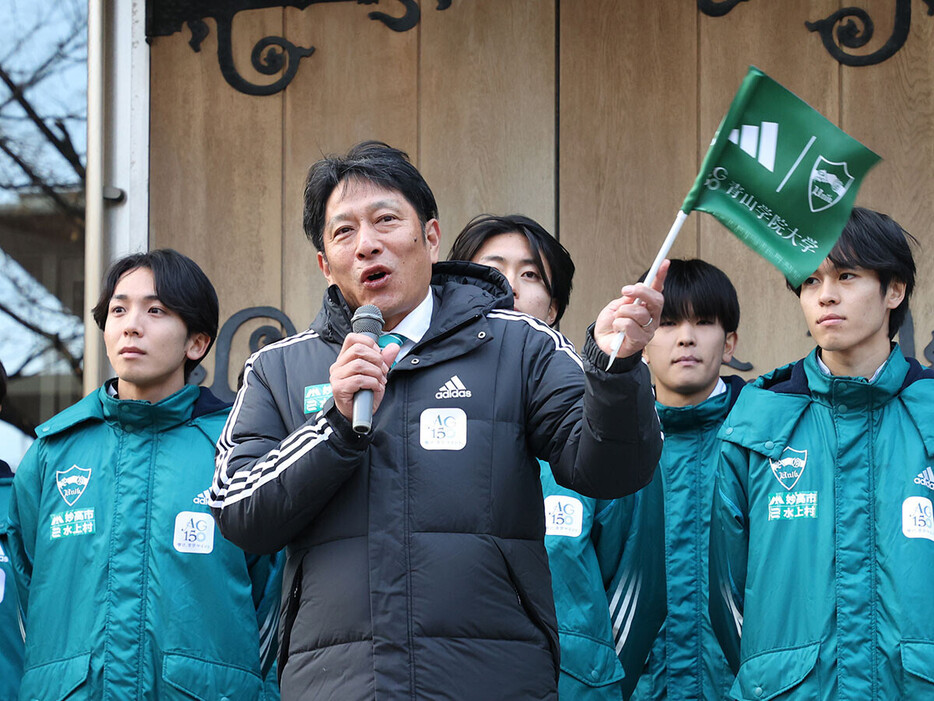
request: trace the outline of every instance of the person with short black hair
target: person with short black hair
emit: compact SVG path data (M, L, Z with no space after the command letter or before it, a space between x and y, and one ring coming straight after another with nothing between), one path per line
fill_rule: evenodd
M305 188L305 234L316 245L318 266L329 283L321 311L309 330L265 347L247 360L242 387L220 439L211 505L223 533L250 551L271 552L288 545L279 664L283 699L458 698L555 699L558 670L558 638L543 535L544 523L537 457L549 461L560 484L595 497L620 497L649 483L661 446L647 372L638 357L661 311L664 270L656 286L629 286L601 312L580 357L563 337L538 320L512 310L512 296L502 276L482 265L439 261L440 227L432 191L404 153L382 143L364 142L345 155L325 158L311 166ZM385 321L381 343L352 330L352 315L366 305L376 305ZM361 390L373 391L372 428L353 430L353 397ZM628 334L619 359L605 372L611 340L620 329Z
M12 561L25 624L26 668L20 692L22 698L60 699L76 694L89 698L167 699L182 695L203 698L265 699L261 646L271 667L273 656L270 637L277 609L273 602L282 576L273 557L248 555L217 534L207 503L216 439L230 410L206 389L186 384L186 378L208 352L218 332L218 300L212 284L194 261L173 250L158 250L124 257L111 266L93 312L117 377L37 428L38 438L22 461L15 476L3 546Z
M719 453L718 429L746 383L736 375L720 376L721 366L731 360L737 344L740 308L734 286L722 270L700 259L672 259L666 280L665 301L659 328L642 353L653 374L657 409L666 440L653 484L664 491L664 527L661 535L664 554L663 579L646 584L666 591L667 616L630 698L640 701L671 699L724 699L734 678L710 626L707 589L710 512L717 466L712 458Z
M548 463L539 460L545 515L545 542L551 573L561 652L561 668L558 684L558 698L611 701L628 697L664 616L664 587L640 586L643 581L664 582L664 562L661 537L656 536L663 526L661 489L657 479L634 495L612 500L589 498L558 484ZM562 318L569 301L575 265L566 249L537 222L522 215L497 216L485 214L473 218L454 240L448 260L467 260L494 268L505 276L513 293L513 307L553 326Z
M887 215L856 207L835 246L818 268L795 290L816 348L806 358L765 375L744 389L720 432L721 446L711 528L710 609L712 625L737 676L730 693L733 698L772 698L790 691L797 697L812 699L919 699L932 697L931 662L934 658L934 610L926 583L934 580L934 472L934 371L905 356L893 339L906 312L915 281L912 237Z
M18 599L14 582L12 564L0 543L0 699L14 699L17 695L23 670L23 641L18 619ZM0 525L5 521L8 509L8 503L14 475L9 465L0 459ZM7 374L1 361L0 363L0 409L7 398Z

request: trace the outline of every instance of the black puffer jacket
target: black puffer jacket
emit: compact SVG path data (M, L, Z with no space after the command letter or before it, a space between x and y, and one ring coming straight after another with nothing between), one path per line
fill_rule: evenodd
M430 329L412 351L390 371L386 393L368 437L358 436L326 396L329 371L350 328L350 313L335 287L327 292L323 309L309 330L264 348L247 361L243 385L219 443L212 506L223 535L250 552L270 552L289 546L280 636L282 699L554 699L558 661L556 625L546 554L538 456L552 464L558 482L584 494L608 499L630 493L650 482L662 445L648 372L637 357L618 360L609 374L592 366L606 357L589 338L583 362L565 338L531 317L511 311L512 299L504 278L488 268L467 263L439 263L433 278L434 309Z

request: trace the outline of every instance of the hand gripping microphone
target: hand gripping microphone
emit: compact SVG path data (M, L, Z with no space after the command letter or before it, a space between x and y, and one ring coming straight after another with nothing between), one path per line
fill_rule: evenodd
M384 320L380 310L376 305L368 304L358 308L352 318L352 329L354 333L363 334L377 342L384 325ZM374 401L374 394L372 390L362 389L355 393L353 398L352 421L353 430L360 434L368 434L371 429Z

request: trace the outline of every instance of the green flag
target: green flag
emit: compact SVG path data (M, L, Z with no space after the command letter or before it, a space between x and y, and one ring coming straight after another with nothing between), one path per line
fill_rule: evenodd
M798 286L821 264L839 237L849 217L861 180L880 158L755 67L751 67L720 126L702 164L701 170L681 209L685 214L694 209L712 214L737 237L779 269L793 286Z

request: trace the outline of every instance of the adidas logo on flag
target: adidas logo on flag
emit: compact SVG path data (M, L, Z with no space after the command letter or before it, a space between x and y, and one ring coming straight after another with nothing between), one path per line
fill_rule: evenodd
M931 466L929 466L918 475L914 480L915 484L923 485L934 491L934 471Z
M200 505L209 505L209 490L204 490L203 492L197 495L193 499L193 503Z
M440 388L435 396L438 399L463 398L471 397L471 391L467 389L460 379L455 375Z
M760 126L750 125L742 125L741 128L730 130L729 141L739 146L741 150L756 159L760 164L771 172L774 172L777 145L778 123L765 121Z

